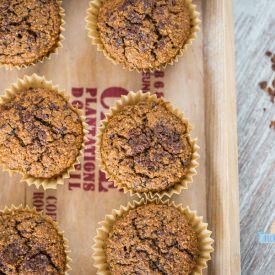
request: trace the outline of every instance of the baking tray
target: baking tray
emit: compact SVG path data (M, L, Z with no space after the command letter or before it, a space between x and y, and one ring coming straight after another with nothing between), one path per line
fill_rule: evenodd
M36 73L44 76L69 94L73 103L78 105L85 112L89 129L89 140L86 145L85 157L65 185L45 192L19 182L20 176L9 176L7 172L0 171L0 207L13 204L35 206L58 221L70 243L72 263L72 274L96 274L91 256L93 241L99 221L113 209L133 199L114 188L112 183L106 181L103 173L99 171L95 158L95 135L101 119L119 97L131 90L150 90L163 95L184 113L194 127L192 136L197 137L200 148L200 165L198 172L188 189L171 198L176 201L188 205L206 220L215 240L213 258L204 274L240 274L239 235L239 215L237 159L236 100L234 70L234 44L232 24L232 4L230 0L194 0L201 14L202 23L198 38L178 63L160 72L144 74L123 70L121 66L115 66L92 46L85 27L85 18L89 0L67 0L63 3L66 13L65 19L66 25L64 47L48 61L20 71L12 71L0 70L0 87L1 95L19 77Z

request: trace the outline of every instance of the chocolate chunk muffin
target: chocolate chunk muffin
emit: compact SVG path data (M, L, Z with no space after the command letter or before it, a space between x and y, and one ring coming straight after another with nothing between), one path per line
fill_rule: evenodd
M184 275L191 274L196 265L199 254L199 243L196 231L192 228L184 214L178 209L170 206L151 203L136 208L125 213L115 221L106 243L106 252L107 264L112 275L131 274L171 274Z
M134 105L128 105L123 107L116 113L109 117L102 134L100 149L102 163L107 174L121 187L125 187L136 192L159 192L167 189L182 181L189 171L192 157L192 146L190 141L188 125L173 113L167 109L167 104L162 100L154 101L147 100L141 101Z
M11 274L26 275L31 274L33 275L48 274L56 275L65 274L67 259L63 236L59 234L53 223L49 221L50 218L44 218L41 214L29 211L30 210L15 210L4 213L0 211L0 274Z
M82 121L78 113L67 101L64 97L55 91L45 88L29 88L18 92L10 98L5 103L0 105L0 158L2 163L10 170L18 171L24 174L35 178L46 179L56 178L66 171L75 163L81 149L84 137Z
M29 65L38 61L49 55L57 46L61 29L62 20L60 12L60 5L58 0L0 0L0 64L18 66Z
M190 38L192 31L192 11L186 1L182 0L105 0L99 11L97 24L100 38L106 51L115 62L122 64L131 69L146 70L157 68L166 64L176 57Z

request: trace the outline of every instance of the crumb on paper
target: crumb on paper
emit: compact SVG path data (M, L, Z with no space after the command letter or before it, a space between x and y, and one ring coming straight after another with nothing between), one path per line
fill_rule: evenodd
M267 80L263 80L258 83L259 88L262 90L269 96L270 100L274 105L275 101L275 80L274 76L271 77L274 79ZM267 51L266 50L265 55L270 58L271 66L272 70L275 71L275 53L272 53L272 51ZM275 130L275 121L271 121L270 124L270 128L274 128ZM266 112L266 108L263 108L263 111Z

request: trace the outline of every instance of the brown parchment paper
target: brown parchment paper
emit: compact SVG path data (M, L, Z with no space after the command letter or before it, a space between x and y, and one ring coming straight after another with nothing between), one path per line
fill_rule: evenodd
M56 219L64 230L69 241L71 251L70 256L73 260L71 264L73 270L70 274L84 275L96 273L91 257L92 248L98 222L104 219L104 216L120 205L126 205L135 198L116 189L111 182L107 181L103 173L99 171L99 164L96 160L95 149L97 129L111 106L123 95L127 95L129 91L151 91L159 96L163 96L183 113L192 126L192 137L197 137L200 148L200 165L197 170L197 175L193 178L194 182L190 184L188 190L183 190L180 195L174 194L172 199L178 203L189 205L191 209L195 209L207 220L207 215L206 144L206 131L210 127L205 120L205 101L203 59L203 43L201 31L193 43L185 52L178 62L162 71L151 73L144 73L130 72L114 65L92 46L86 30L85 22L86 12L89 5L89 0L81 0L77 1L63 1L63 6L66 11L66 30L64 34L63 49L49 60L26 69L9 71L0 68L0 95L15 82L18 78L35 73L43 75L57 85L69 95L72 103L82 111L86 119L88 126L87 140L85 144L84 154L80 164L76 166L76 169L64 183L55 190L49 190L45 191L41 188L29 187L19 182L20 178L18 175L9 176L7 172L0 170L0 209L6 205L19 204L34 206L39 210L43 210L48 215ZM202 0L196 0L196 4L199 12L202 12L201 6ZM215 253L211 256L215 257Z

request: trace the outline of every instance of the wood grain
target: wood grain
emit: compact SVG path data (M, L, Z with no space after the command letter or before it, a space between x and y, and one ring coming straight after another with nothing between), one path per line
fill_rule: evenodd
M234 22L236 41L236 72L238 103L238 129L240 189L240 206L242 274L247 275L265 275L274 274L275 266L275 244L261 244L258 242L257 233L262 232L270 233L272 224L275 220L275 131L269 128L270 121L275 119L275 105L271 103L267 95L259 89L258 84L262 80L272 81L275 76L271 69L271 61L265 56L265 52L269 50L275 53L275 19L274 15L275 3L273 0L254 1L246 0L241 1L235 1L234 10L235 19Z
M205 70L206 118L208 126L210 130L206 132L208 196L208 221L213 230L215 241L215 247L216 255L210 266L210 274L240 274L239 223L239 213L237 151L236 101L235 97L234 64L234 54L232 24L232 10L231 1L222 0L220 1L204 1L204 32Z
M1 208L7 204L23 202L40 208L57 219L70 243L73 270L70 274L96 274L91 258L93 239L99 221L114 208L117 208L131 199L101 180L97 164L87 158L92 156L95 130L99 125L101 116L118 97L103 98L109 92L131 90L137 91L145 86L152 91L161 93L178 108L183 111L194 127L192 136L198 138L200 147L200 168L189 189L172 198L197 210L198 214L210 219L210 230L215 231L216 247L210 269L204 274L239 274L238 217L238 192L236 143L235 92L233 77L231 13L225 12L224 8L232 8L223 1L214 0L208 1L196 0L195 2L205 21L197 39L176 65L170 66L163 72L145 75L124 71L121 67L113 65L90 44L85 27L84 20L89 0L76 1L68 0L64 2L66 26L64 48L50 60L28 69L10 72L0 69L0 87L1 93L20 77L35 72L58 84L70 95L73 102L78 101L90 123L90 143L86 145L87 151L78 170L65 185L46 192L18 183L18 177L10 177L5 173L0 173L0 181L5 189L0 195ZM72 96L75 88L82 92L80 96ZM205 2L204 10L201 4ZM225 26L229 31L224 31Z

